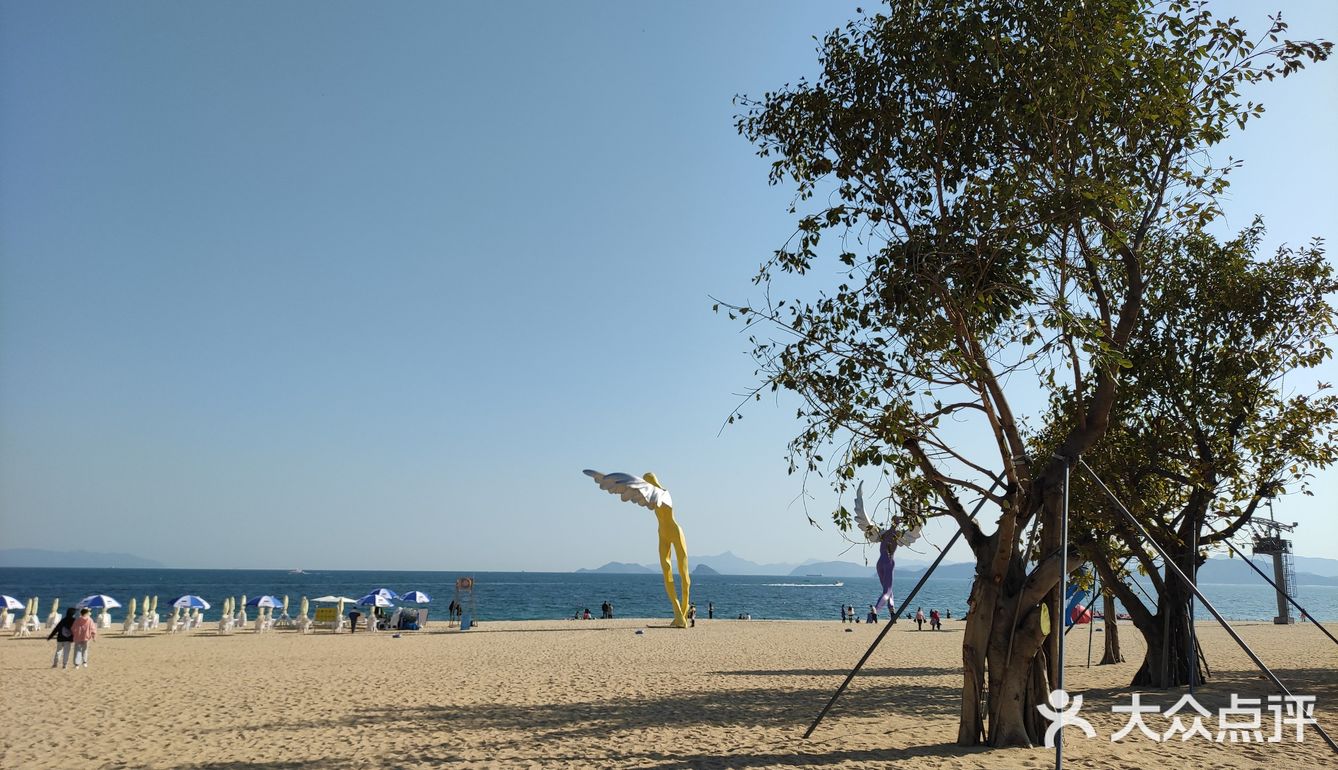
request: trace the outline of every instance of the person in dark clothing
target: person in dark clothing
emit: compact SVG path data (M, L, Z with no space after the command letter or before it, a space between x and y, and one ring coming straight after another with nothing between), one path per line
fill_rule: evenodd
M356 610L352 610L348 612L348 616L350 623L350 633L355 633L357 627L358 621L361 616L360 612Z
M75 607L68 607L63 617L48 636L48 640L55 638L57 643L56 650L53 656L52 668L56 668L59 661L63 669L67 666L74 641L72 628L76 619L76 611Z

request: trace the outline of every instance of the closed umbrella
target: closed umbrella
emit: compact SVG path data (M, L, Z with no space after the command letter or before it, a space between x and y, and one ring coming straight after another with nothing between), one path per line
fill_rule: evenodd
M301 617L305 618L308 614L309 604L307 597L303 596L300 603L300 609Z
M60 619L58 614L59 598L53 599L51 610L47 618L46 627L49 629L53 628L58 624Z
M239 617L238 621L240 626L245 626L248 620L246 612L247 600L247 596L243 594L240 599L240 603L238 607Z
M132 631L134 626L137 602L133 596L129 601L126 617L123 623L123 633L128 633Z

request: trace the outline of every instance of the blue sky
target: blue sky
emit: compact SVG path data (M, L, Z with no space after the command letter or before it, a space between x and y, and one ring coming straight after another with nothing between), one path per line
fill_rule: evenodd
M738 326L710 312L710 295L748 300L756 264L790 234L789 191L766 186L766 165L734 131L732 96L776 87L815 70L813 38L853 15L854 3L730 3L397 4L391 11L355 3L7 3L0 7L0 544L129 552L178 566L463 569L561 569L654 558L654 518L597 490L580 469L655 471L672 492L693 553L732 551L759 562L840 558L848 545L832 529L807 526L798 478L785 475L784 445L796 429L787 401L753 404L740 424L719 430L754 375ZM1246 159L1228 206L1232 229L1264 213L1273 244L1334 235L1338 75L1332 62L1261 92L1270 113L1222 150ZM1299 554L1338 557L1337 471L1316 481L1317 497L1279 502L1278 517L1302 522ZM1297 36L1338 39L1338 5L1280 2ZM819 482L807 506L822 521L836 500ZM1262 13L1239 2L1225 7L1262 22ZM1338 382L1335 365L1316 375Z

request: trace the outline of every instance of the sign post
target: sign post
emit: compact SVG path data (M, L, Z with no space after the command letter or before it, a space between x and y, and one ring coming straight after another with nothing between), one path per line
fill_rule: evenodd
M467 631L474 625L473 616L475 609L475 603L473 590L474 586L474 577L461 577L456 579L456 594L455 599L460 609L461 614L460 631Z

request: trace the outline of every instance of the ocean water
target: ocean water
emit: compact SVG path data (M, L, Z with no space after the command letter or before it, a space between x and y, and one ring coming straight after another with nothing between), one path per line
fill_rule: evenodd
M34 595L41 599L40 613L44 618L56 597L64 608L91 594L106 594L127 605L131 597L160 596L160 615L174 597L188 593L202 596L214 606L204 616L216 621L224 598L268 594L291 598L290 613L296 614L300 599L332 594L356 598L383 586L401 593L416 589L432 596L433 617L441 618L454 595L456 577L475 577L475 617L479 620L567 619L587 608L598 618L601 602L612 601L617 617L671 618L661 576L577 573L396 571L325 571L293 574L283 571L241 570L0 568L0 592L23 600ZM754 619L839 620L839 606L852 604L862 618L881 591L875 578L701 575L691 577L691 596L701 618L707 617L708 603L714 603L716 618L735 618L747 612ZM1201 585L1202 589L1225 617L1232 620L1270 620L1276 613L1274 590L1263 585ZM971 581L959 578L930 578L910 607L936 608L957 618L964 614ZM1298 600L1319 620L1338 621L1338 586L1300 586ZM898 602L915 583L907 579L895 586ZM124 609L111 611L114 619L123 618ZM1209 613L1199 609L1199 618L1210 621Z

